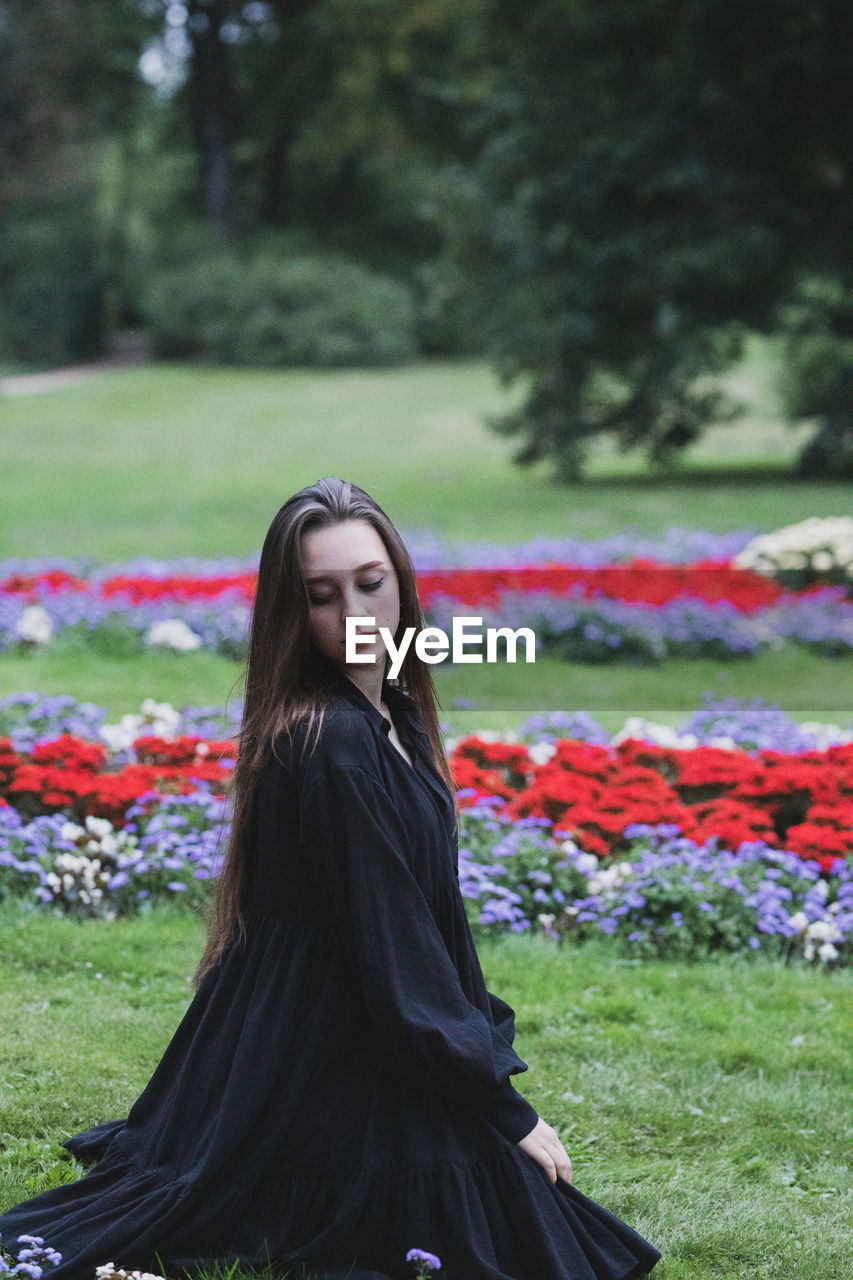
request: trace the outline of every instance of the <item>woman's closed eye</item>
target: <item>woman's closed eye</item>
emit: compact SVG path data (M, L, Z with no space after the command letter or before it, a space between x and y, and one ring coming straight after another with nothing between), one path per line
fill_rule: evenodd
M309 592L309 601L311 605L319 607L333 602L336 597L336 593L327 594L322 596ZM360 590L367 593L373 593L383 585L384 577L374 581L358 584Z

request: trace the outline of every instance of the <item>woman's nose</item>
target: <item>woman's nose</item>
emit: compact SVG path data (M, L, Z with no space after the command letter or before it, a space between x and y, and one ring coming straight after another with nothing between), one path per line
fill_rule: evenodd
M360 598L355 588L344 589L341 594L341 618L345 619L352 616L368 616L370 612L367 602Z

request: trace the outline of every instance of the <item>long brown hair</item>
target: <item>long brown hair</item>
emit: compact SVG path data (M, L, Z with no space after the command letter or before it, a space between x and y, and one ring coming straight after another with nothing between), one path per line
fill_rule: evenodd
M310 531L356 520L368 522L382 539L399 581L400 623L394 638L397 644L408 626L420 631L424 624L416 589L414 569L402 538L384 511L362 488L334 477L326 477L294 494L278 511L267 532L260 559L244 676L244 705L237 761L232 777L233 819L224 865L208 915L208 941L193 979L196 987L219 960L230 940L244 938L251 813L255 787L279 737L303 725L311 742L319 736L330 689L328 665L311 645L308 594L302 575L301 539ZM413 699L428 734L433 760L453 797L455 793L439 729L434 688L430 668L417 657L411 644L402 663L399 683Z

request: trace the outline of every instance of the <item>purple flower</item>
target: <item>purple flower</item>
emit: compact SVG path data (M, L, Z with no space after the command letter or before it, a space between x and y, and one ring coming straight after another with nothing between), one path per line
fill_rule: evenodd
M439 1258L435 1255L424 1250L418 1249L410 1249L406 1255L406 1261L413 1261L423 1263L428 1270L439 1270L442 1264Z

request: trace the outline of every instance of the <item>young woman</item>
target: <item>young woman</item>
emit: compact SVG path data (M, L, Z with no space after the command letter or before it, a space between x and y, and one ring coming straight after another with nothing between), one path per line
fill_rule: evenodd
M179 1274L223 1259L323 1277L403 1280L414 1273L405 1256L412 1247L439 1255L445 1280L624 1280L645 1275L661 1256L649 1242L571 1185L571 1162L555 1132L513 1087L511 1077L527 1068L513 1050L514 1011L485 987L457 880L456 806L439 730L429 669L409 649L398 688L389 684L381 626L397 638L407 626L422 626L412 567L400 536L378 505L357 486L330 477L295 494L276 514L263 546L252 622L230 841L191 1006L127 1120L104 1124L66 1143L80 1159L100 1158L85 1177L11 1209L0 1220L7 1244L22 1232L39 1236L64 1255L54 1280L93 1280L94 1267L109 1262ZM347 665L344 624L353 617L375 618L372 635L363 623L361 651L376 661Z

